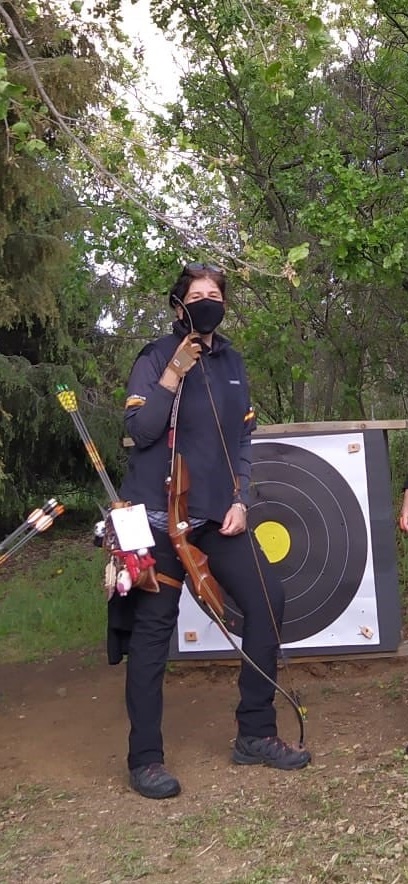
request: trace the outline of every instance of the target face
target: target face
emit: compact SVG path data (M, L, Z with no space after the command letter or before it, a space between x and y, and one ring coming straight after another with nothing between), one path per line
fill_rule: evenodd
M252 500L248 515L248 524L269 562L277 566L285 591L285 614L282 633L282 642L296 642L324 629L345 611L357 592L366 566L367 552L367 535L364 517L359 503L350 486L335 468L320 457L304 448L288 444L268 442L256 445L252 467ZM236 635L242 635L242 614L224 590L226 626Z
M253 500L249 515L249 524L269 561L278 568L285 590L286 603L282 640L286 642L298 641L325 628L345 611L358 591L366 565L367 555L367 535L365 521L360 505L348 482L329 463L305 448L284 444L265 443L256 446L253 465Z
M248 515L248 525L258 546L279 575L285 591L286 605L281 639L283 646L304 647L362 644L365 640L360 633L361 626L370 626L378 643L378 625L372 557L367 483L363 435L347 435L274 440L258 438L252 443L252 466L251 499ZM192 609L199 610L200 619L195 628L206 644L218 651L224 647L222 635L217 638L215 626L206 610L196 599L187 583L182 606L180 629L194 618ZM226 626L237 638L242 636L243 617L234 601L224 592ZM182 631L178 638L182 645Z

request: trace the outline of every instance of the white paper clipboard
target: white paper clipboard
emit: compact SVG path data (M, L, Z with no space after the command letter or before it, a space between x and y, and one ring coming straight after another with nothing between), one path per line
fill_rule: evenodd
M111 512L111 516L114 528L121 548L124 552L153 547L155 543L149 524L145 504L139 504L126 507L114 508Z

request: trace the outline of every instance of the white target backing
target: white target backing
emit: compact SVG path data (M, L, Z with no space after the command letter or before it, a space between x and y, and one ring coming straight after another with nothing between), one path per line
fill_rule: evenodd
M281 645L288 648L323 649L346 647L379 646L380 636L373 562L365 442L364 433L341 433L295 437L254 437L252 447L252 493L248 519L249 527L273 567L278 570L285 589L286 603ZM178 652L222 652L231 649L226 640L186 585L183 589L178 626ZM225 596L227 627L239 642L242 630L242 616L230 598Z

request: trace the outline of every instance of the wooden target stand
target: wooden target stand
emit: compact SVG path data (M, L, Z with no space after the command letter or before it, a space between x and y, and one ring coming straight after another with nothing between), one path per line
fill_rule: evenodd
M408 655L408 643L401 642L401 618L388 444L388 431L408 428L407 420L300 423L261 426L254 432L252 440L252 480L248 524L264 566L277 568L285 590L286 602L282 636L282 653L288 662L351 660L367 655L371 657L403 657ZM187 579L182 592L178 624L172 638L170 656L172 661L221 662L232 664L239 659L217 626L194 595ZM231 598L225 593L226 624L238 644L242 634L242 616ZM124 445L134 444L125 438Z

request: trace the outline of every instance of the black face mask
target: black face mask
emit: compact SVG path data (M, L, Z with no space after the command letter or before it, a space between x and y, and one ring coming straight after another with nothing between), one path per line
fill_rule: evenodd
M203 335L212 333L215 329L222 321L224 317L225 311L224 303L220 301L215 301L208 298L204 298L190 303L185 306L183 314L183 320L184 324L191 328L189 317L190 316L194 330Z

